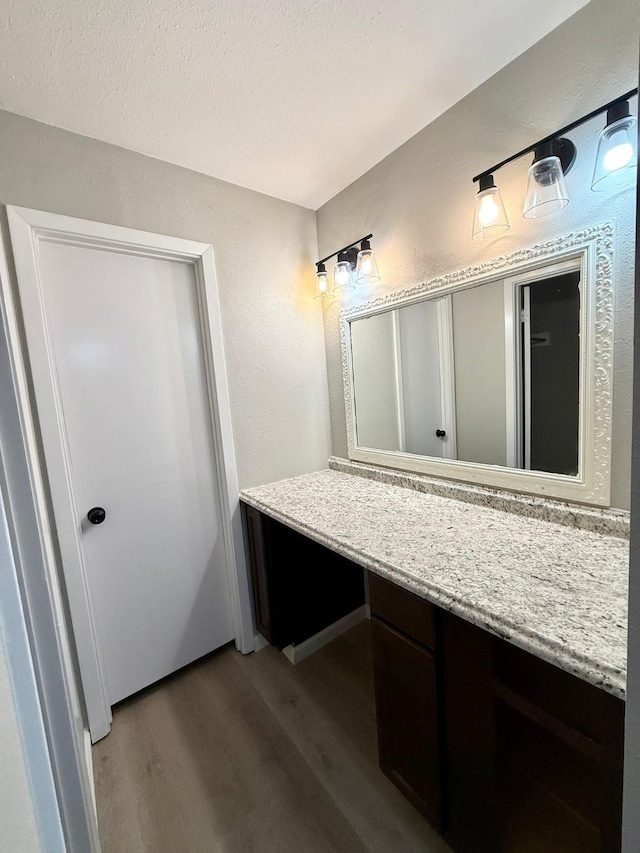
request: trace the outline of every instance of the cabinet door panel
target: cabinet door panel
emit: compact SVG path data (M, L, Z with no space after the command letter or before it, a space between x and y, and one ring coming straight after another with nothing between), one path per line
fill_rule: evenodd
M272 624L267 561L267 532L263 524L263 516L252 507L242 504L245 530L251 574L254 608L254 616L257 630L267 639L269 643L273 643Z
M437 830L442 824L441 782L440 777L440 741L439 737L436 666L433 654L374 618L373 623L376 699L380 767Z

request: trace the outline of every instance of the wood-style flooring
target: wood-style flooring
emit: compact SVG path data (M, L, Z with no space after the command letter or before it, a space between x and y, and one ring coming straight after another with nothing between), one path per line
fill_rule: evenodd
M373 695L370 624L364 622L295 667L271 647L244 657L228 646L116 707L111 734L93 747L99 824L103 853L365 853L446 853L448 847L378 769Z

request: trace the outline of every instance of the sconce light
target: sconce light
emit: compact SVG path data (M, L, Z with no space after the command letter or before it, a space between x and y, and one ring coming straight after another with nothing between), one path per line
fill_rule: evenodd
M476 199L472 234L473 238L482 238L486 236L490 236L497 231L508 230L510 226L503 201L499 190L495 185L493 175L482 175L479 181L479 191Z
M352 272L352 265L347 251L340 251L337 256L337 261L334 268L334 291L349 291L355 289L355 284Z
M599 138L598 148L592 183L592 191L603 191L611 186L626 182L633 177L633 168L637 166L637 118L630 115L629 103L627 99L616 103L607 110L607 123Z
M371 245L370 241L373 235L369 234L331 254L317 263L315 299L322 299L340 292L354 290L357 285L369 284L378 281L381 277ZM337 261L334 268L334 286L332 291L329 290L328 279L325 263L332 258L337 256Z
M317 264L315 294L314 299L323 299L327 298L331 295L329 290L328 277L326 270L325 264L321 262Z
M356 279L356 284L368 285L374 282L379 281L381 277L369 239L364 239L361 244L361 248L357 255L357 259L355 275Z
M529 153L534 153L534 160L528 171L527 187L522 215L528 219L539 218L559 211L570 202L565 179L576 158L576 146L563 135L603 113L607 112L607 123L600 136L592 184L592 189L599 192L621 179L627 179L637 165L637 119L630 114L629 99L639 93L636 88L594 110L551 135L507 158L473 178L480 186L474 209L473 237L482 237L492 227L500 227L505 230L509 227L508 219L493 177L494 173L504 166Z
M544 143L535 149L534 163L529 168L526 194L523 211L524 218L539 218L559 211L569 203L569 199L564 174L569 171L575 160L576 148L569 139L560 139Z

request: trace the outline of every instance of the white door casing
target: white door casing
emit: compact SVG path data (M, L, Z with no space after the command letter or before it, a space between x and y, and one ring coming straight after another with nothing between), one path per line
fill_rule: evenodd
M580 272L579 290L582 304L585 299L584 272L586 260L579 256L574 258L545 266L526 273L505 278L504 283L505 372L506 382L506 446L508 467L530 470L531 438L530 384L531 380L530 345L530 285L538 281L572 272ZM581 369L581 382L585 380L585 371ZM586 311L581 303L581 317Z
M237 646L242 653L253 650L253 632L238 499L238 489L213 254L210 245L37 211L8 207L8 215L30 366L57 539L59 546L91 733L94 741L108 733L110 726L110 711L90 591L88 587L80 519L88 508L75 506L69 449L52 344L50 321L42 275L42 253L45 244L98 250L145 259L179 262L190 266L194 278L204 354L209 406L218 479L222 530L232 607L233 629ZM49 510L42 499L39 510L45 520ZM32 463L37 466L37 448L31 446Z

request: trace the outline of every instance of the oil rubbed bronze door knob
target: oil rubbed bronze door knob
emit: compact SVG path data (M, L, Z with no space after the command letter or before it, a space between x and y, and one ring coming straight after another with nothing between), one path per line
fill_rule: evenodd
M446 437L446 431L442 429L437 429L435 433L437 437L442 439Z
M87 516L88 520L93 524L101 524L105 520L106 516L106 512L104 508L100 507L94 507L88 511Z

